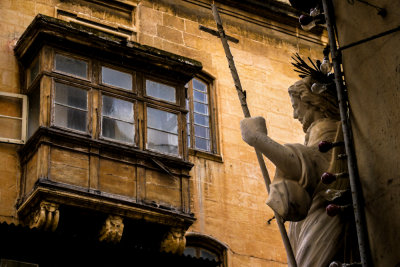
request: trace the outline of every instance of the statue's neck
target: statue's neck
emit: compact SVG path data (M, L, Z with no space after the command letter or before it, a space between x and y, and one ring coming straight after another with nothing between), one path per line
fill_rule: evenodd
M310 140L310 136L315 134L314 133L314 132L318 132L328 130L323 128L330 127L330 126L331 123L336 124L337 121L330 118L320 118L312 122L306 131L304 145L308 145Z

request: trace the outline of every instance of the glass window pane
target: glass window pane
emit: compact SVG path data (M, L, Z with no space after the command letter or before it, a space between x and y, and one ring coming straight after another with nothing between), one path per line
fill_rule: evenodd
M210 142L209 140L197 137L195 137L195 147L202 150L209 151L210 151Z
M17 139L17 140L21 139L22 128L22 120L20 119L16 119L0 117L0 137L5 138L13 139Z
M177 115L172 113L152 108L148 107L147 110L147 124L149 128L152 128L168 132L177 134L178 130Z
M34 132L38 129L39 125L40 104L40 91L41 90L37 89L29 96L29 100L28 127L28 138L32 136Z
M129 123L125 122L119 121L105 117L103 117L102 122L102 136L113 139L119 140L124 142L133 143L134 141L134 135L135 133L134 124Z
M87 108L87 91L82 89L64 84L59 83L55 83L55 102L61 104L67 105L73 107L84 109L86 110Z
M194 100L200 102L207 104L208 102L207 94L205 93L200 92L195 90L196 91L193 91Z
M203 114L208 115L208 105L202 104L203 103L194 102L194 112L200 113Z
M20 118L22 117L22 104L23 100L20 98L6 96L0 95L0 115L2 115Z
M187 247L184 249L184 253L183 253L185 256L189 256L196 257L196 249L192 247Z
M185 106L188 111L190 107L189 106L189 100L187 97L185 100Z
M194 123L197 124L205 126L207 126L208 128L209 124L209 117L207 116L195 113L194 114Z
M195 125L194 128L195 132L195 136L196 136L208 139L210 138L209 132L209 128L201 126Z
M191 80L193 81L193 88L196 90L207 93L207 85L204 83L196 79Z
M103 99L102 114L103 115L117 119L132 123L134 122L134 118L133 103L116 98L103 95Z
M218 257L213 253L209 251L204 249L200 249L200 257L203 258L210 260L218 261Z
M128 73L123 72L109 68L102 66L102 83L107 84L118 87L130 90L132 90L132 75Z
M55 119L54 121L55 125L73 129L86 132L86 116L87 112L68 107L63 106L55 104Z
M85 61L74 58L68 57L60 54L56 54L55 59L55 69L59 71L74 75L79 77L86 78L87 78L88 63Z
M29 71L29 84L31 84L39 73L39 60L36 60L34 64L31 67Z
M178 136L174 134L170 134L156 130L150 129L148 127L147 132L147 147L148 149L152 149L163 153L173 154L178 155Z
M152 81L148 80L146 80L146 94L153 97L171 102L176 102L175 89L176 88L167 85Z

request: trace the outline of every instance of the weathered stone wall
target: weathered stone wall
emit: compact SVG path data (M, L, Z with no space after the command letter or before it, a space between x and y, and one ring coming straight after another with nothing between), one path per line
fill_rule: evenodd
M142 44L152 46L200 61L204 67L204 72L215 78L214 90L216 94L217 134L219 150L223 162L192 156L191 160L195 165L191 172L191 207L197 220L189 231L211 236L228 247L228 266L285 266L286 256L275 221L266 223L274 214L265 204L267 193L255 155L254 150L241 140L239 122L243 116L222 46L219 39L198 29L199 25L216 29L209 5L199 1L140 0L133 16L132 26L137 32L133 39ZM248 104L253 116L266 116L270 136L281 143L303 142L303 135L300 124L292 119L292 109L286 88L298 79L290 64L292 54L297 51L303 56L310 56L315 59L321 57L322 42L320 37L308 35L299 29L283 25L275 21L245 13L231 7L221 6L222 16L227 34L239 39L239 44L230 44L243 87L247 92ZM20 93L17 64L12 50L15 43L37 13L55 16L57 7L61 7L97 17L101 16L84 6L74 5L74 1L42 0L1 0L0 5L0 78L0 91ZM21 173L17 151L19 145L0 144L0 155L3 160L0 166L0 220L17 221L14 207L17 198ZM110 16L106 16L112 23L126 25L126 21L121 22ZM268 170L273 178L274 166L267 161Z
M215 29L216 27L209 8L205 6L194 6L183 1L179 4L170 5L167 1L147 1L140 4L138 12L138 41L156 47L193 58L202 62L204 71L215 77L215 88L217 95L218 124L221 152L223 163L192 157L195 166L192 170L192 196L193 210L197 219L190 231L207 234L229 246L228 256L229 266L285 266L286 257L277 227L274 221L269 226L266 221L273 216L272 212L265 204L267 193L253 149L241 141L239 122L243 116L225 56L219 39L199 30L199 25ZM300 125L292 119L292 110L286 88L297 79L289 62L292 53L299 51L303 56L321 57L318 53L322 47L278 31L277 27L286 27L264 18L254 17L249 14L233 15L237 10L225 10L222 16L226 33L240 40L238 44L230 44L243 87L247 92L249 108L253 116L259 115L266 117L270 136L281 142L303 142L303 135ZM273 165L267 162L272 177L274 172ZM285 28L294 35L297 29Z
M343 60L346 83L348 87L349 97L352 112L351 116L357 160L365 203L365 210L374 266L399 266L400 262L399 250L400 228L400 186L399 164L400 158L399 150L400 130L400 109L399 105L400 97L400 49L400 31L348 49L343 51ZM396 1L388 1L372 1L375 5L386 8L388 14L384 19L377 14L377 10L362 3L355 1L354 5L350 5L347 1L334 1L340 46L343 46L395 28L399 26L398 16L400 9L400 3Z

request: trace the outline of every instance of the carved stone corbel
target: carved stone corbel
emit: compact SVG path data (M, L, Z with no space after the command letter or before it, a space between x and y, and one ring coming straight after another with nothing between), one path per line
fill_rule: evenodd
M55 231L58 225L60 215L59 210L59 205L57 204L45 201L40 202L39 210L38 208L33 214L29 223L29 226L32 230L32 228L36 228L46 230Z
M102 241L117 243L121 240L124 228L123 218L121 216L113 215L109 215L104 224L100 232L100 235L99 240Z
M184 230L180 228L171 228L170 230L165 236L161 243L160 250L163 252L171 253L176 254L182 254L186 245L185 230Z

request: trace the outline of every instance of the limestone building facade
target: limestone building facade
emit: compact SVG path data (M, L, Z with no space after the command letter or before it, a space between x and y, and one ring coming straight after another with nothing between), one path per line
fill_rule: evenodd
M5 228L13 224L33 228L40 228L45 239L51 232L55 235L88 237L117 246L162 250L167 254L183 254L178 260L197 258L209 264L207 259L216 261L216 266L286 266L286 256L277 226L272 219L273 213L265 204L267 193L254 151L241 140L239 122L243 116L220 39L198 27L216 29L210 6L214 0L1 0L0 5L0 182L0 222ZM292 54L298 52L301 56L320 59L327 40L321 28L305 33L298 24L298 13L286 1L244 1L223 0L215 2L220 11L226 33L239 42L229 42L252 115L266 117L270 137L282 143L304 142L301 125L292 119L292 109L286 88L299 78L290 65ZM35 249L28 246L9 246L8 253L0 254L4 262L14 260L47 266L40 256L18 258L21 253L11 253L11 249ZM268 170L273 178L274 166L267 161Z

